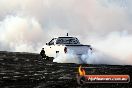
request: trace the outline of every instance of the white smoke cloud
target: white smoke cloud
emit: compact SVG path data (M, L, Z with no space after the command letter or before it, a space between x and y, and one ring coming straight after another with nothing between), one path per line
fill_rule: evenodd
M58 55L58 57L56 57L53 61L53 62L62 63L75 63L79 64L83 63L81 59L75 54L72 52L68 52L70 53Z
M92 59L91 63L109 63L107 62L113 63L113 61L118 64L115 60L119 60L119 64L132 64L131 55L131 50L132 50L131 46L132 22L131 16L132 14L132 1L130 0L60 0L11 0L13 1L7 0L0 0L0 50L16 51L33 52L39 52L39 49L44 45L46 41L50 40L53 37L55 37L66 34L68 31L70 35L74 35L79 37L80 41L84 44L90 44L97 50L96 55L99 55L100 59ZM110 59L106 60L105 58L109 58L107 57L110 56ZM95 55L94 58L96 57Z
M7 16L4 20L2 23L1 21L0 28L1 29L0 36L1 37L0 42L1 44L5 44L6 46L5 45L3 48L4 51L4 47L5 47L5 50L7 46L8 48L9 47L9 49L7 49L7 50L12 51L32 52L35 52L38 47L37 45L42 42L39 41L42 41L45 36L44 35L43 36L44 32L42 29L40 24L33 18L28 18L16 16Z
M103 60L104 61L103 63L107 63L108 62L110 64L111 63L111 64L132 64L132 59L131 58L132 58L132 35L129 35L126 32L120 33L119 32L114 32L110 34L107 37L101 39L96 39L96 43L94 42L94 44L93 44L95 48L98 50L98 52L102 52L104 54L99 57L98 55L97 55L99 58L105 59ZM104 60L106 60L105 62ZM109 60L111 60L109 61ZM108 61L107 60L108 60ZM107 61L107 62L106 61ZM102 63L102 62L101 63Z

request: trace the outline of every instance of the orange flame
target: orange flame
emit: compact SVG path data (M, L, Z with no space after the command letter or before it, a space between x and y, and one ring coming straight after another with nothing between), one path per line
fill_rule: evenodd
M81 65L78 70L79 70L79 74L80 76L84 76L86 74L85 71L82 67Z

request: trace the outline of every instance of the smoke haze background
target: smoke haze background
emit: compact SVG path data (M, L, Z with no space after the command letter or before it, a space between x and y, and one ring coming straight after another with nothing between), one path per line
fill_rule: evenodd
M40 50L43 45L52 38L54 37L61 36L65 36L67 32L72 36L77 36L82 43L85 44L91 44L94 49L95 52L90 61L87 62L91 63L95 63L112 64L132 64L132 24L132 1L130 0L0 0L0 50L3 51L9 51L34 52L39 53Z

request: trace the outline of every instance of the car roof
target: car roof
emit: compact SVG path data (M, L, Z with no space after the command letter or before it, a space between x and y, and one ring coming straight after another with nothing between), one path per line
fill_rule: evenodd
M60 38L77 38L75 37L57 37Z

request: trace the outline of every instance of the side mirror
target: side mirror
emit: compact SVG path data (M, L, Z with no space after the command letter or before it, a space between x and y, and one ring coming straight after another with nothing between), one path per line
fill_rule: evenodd
M46 45L49 45L47 42Z

